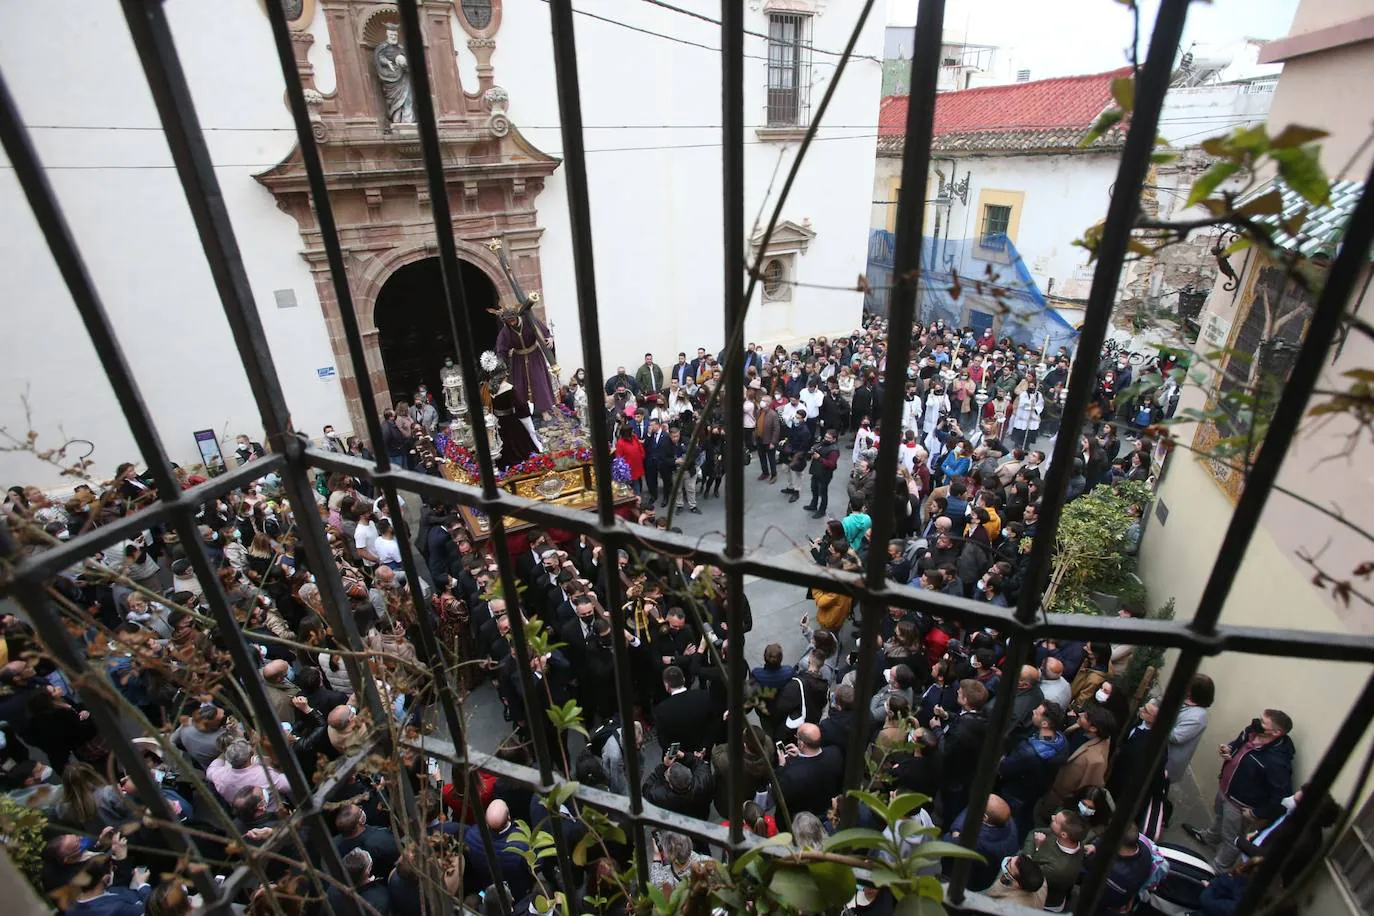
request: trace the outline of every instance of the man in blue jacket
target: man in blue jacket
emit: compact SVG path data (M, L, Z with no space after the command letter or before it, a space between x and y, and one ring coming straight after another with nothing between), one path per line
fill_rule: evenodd
M135 868L129 888L114 886L114 862L109 856L95 855L85 861L73 882L75 886L83 888L72 903L64 912L68 916L143 916L146 901L150 897L152 889L148 882L149 870L145 868Z
M982 891L991 886L998 876L1004 858L1017 855L1020 844L1017 838L1018 832L1007 801L998 795L990 795L975 848L984 858L983 863L973 863L968 886L971 890ZM945 840L957 843L964 828L966 810L959 813L951 825ZM945 867L952 870L954 859L946 859Z
M999 767L999 793L1007 800L1022 841L1033 825L1032 812L1036 803L1050 788L1058 771L1067 759L1069 752L1067 740L1058 727L1064 718L1064 710L1055 703L1044 702L1034 709L1031 723L1035 731L1017 742L1003 758Z
M1217 748L1223 761L1213 823L1206 831L1185 823L1184 830L1198 842L1218 846L1213 862L1218 874L1228 872L1240 855L1235 839L1244 837L1262 821L1272 821L1284 814L1282 800L1293 793L1293 763L1295 747L1289 735L1293 726L1291 718L1281 710L1269 709L1256 719L1233 741Z

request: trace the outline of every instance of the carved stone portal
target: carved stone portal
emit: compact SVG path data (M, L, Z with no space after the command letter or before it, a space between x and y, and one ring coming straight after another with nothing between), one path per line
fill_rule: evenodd
M297 60L311 113L312 128L329 182L331 204L345 256L351 294L363 337L366 362L379 410L394 403L385 375L374 311L383 284L398 268L436 254L431 201L426 176L415 169L422 157L413 126L391 120L392 100L385 96L375 68L379 49L397 20L394 5L378 0L307 0L305 7L316 6L325 20L336 79L334 90L325 93L314 83L314 70L308 60L311 41L296 43ZM489 62L501 9L498 1L489 20L483 14L484 4L468 5L474 19L485 22L477 85L465 92L457 70L453 37L454 3L422 3L420 10L458 256L483 270L508 305L510 293L497 258L485 245L491 237L504 237L512 271L524 289L543 289L536 199L560 161L531 146L509 118L510 94L494 84ZM276 198L278 207L296 219L304 243L302 255L311 266L354 430L364 430L358 389L298 149L257 178ZM472 22L459 21L472 34Z

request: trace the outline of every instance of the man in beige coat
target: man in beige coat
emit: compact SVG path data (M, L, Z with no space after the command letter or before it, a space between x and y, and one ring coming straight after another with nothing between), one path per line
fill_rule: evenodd
M1069 757L1059 771L1049 791L1037 806L1036 813L1037 823L1047 823L1054 812L1076 793L1084 788L1105 785L1110 749L1110 736L1116 732L1116 723L1112 714L1100 705L1090 705L1079 715L1077 724L1066 732L1073 747Z

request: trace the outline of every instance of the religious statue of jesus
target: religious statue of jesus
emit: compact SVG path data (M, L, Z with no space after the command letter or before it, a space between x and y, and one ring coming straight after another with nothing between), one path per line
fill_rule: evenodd
M516 392L533 405L534 411L549 419L556 406L554 391L557 368L550 331L532 310L540 298L537 292L525 295L510 269L500 239L492 239L488 247L499 254L502 267L513 289L518 304L487 310L500 319L501 325L494 350L509 367L509 379Z

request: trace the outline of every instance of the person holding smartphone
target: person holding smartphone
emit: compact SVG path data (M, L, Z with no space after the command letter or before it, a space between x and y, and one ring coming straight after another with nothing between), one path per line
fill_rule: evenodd
M651 771L643 786L644 800L668 810L703 820L709 819L710 809L714 795L714 773L704 751L685 752L679 743L669 745L660 764Z

